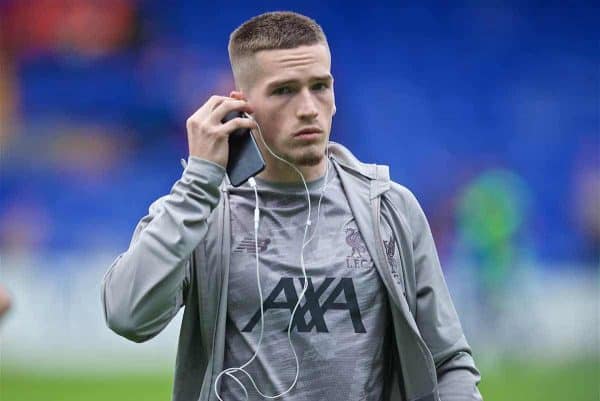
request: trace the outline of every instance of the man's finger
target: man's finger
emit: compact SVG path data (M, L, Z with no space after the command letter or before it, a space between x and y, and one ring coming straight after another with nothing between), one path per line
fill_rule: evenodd
M231 98L223 96L214 95L209 98L209 99L205 104L211 111L215 110L218 106L226 100Z
M257 128L256 122L252 119L244 118L237 117L237 118L232 119L227 122L222 126L222 130L223 134L228 136L232 133L238 129L242 128L255 129Z
M221 103L214 109L212 114L212 118L214 122L221 122L225 116L231 111L235 110L244 111L248 113L253 113L252 109L246 101L242 100L236 100L229 98Z

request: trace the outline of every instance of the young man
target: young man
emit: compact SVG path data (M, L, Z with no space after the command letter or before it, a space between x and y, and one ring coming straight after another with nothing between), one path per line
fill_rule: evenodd
M264 399L243 371L229 370L253 361L244 368L262 394L273 396L282 393L285 400L371 400L450 401L482 399L476 386L480 378L445 284L427 221L414 196L405 188L390 181L387 167L360 163L345 147L328 141L335 108L330 52L323 30L310 18L290 12L274 12L251 18L230 35L229 53L237 90L228 97L213 96L187 120L189 151L188 165L168 195L155 202L136 229L129 249L117 258L104 278L103 303L108 327L134 341L143 342L160 332L183 305L185 309L180 335L173 394L173 400L244 400L246 390L250 400ZM278 155L297 167L305 178L312 203L308 245L303 238L308 211L306 191L298 173L270 153L258 140L267 168L256 177L261 213L258 237L254 239L254 190L247 184L233 189L224 178L228 155L228 135L237 128L259 129L267 145ZM264 320L261 316L254 249L258 249ZM251 114L254 119L237 118L223 124L222 118L233 109ZM296 357L300 367L295 385Z

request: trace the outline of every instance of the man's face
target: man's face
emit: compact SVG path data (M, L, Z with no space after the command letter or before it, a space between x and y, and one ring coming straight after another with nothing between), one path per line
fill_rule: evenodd
M324 161L325 150L330 133L335 106L333 86L333 79L330 72L331 60L328 47L324 43L290 49L266 50L255 53L253 63L254 71L245 94L254 111L254 117L259 124L265 141L276 154L301 167L315 166ZM261 150L268 163L274 161L259 139Z

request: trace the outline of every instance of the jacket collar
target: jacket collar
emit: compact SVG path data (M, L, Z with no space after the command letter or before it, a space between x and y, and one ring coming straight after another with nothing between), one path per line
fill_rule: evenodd
M346 171L361 176L370 181L370 199L373 199L390 189L390 184L389 167L385 165L370 164L359 161L351 152L348 148L334 141L329 141L327 148L329 152L330 158ZM222 191L226 193L230 185L227 175L220 186Z
M369 164L361 162L344 146L331 140L328 145L328 150L331 158L343 168L351 173L358 174L362 176L370 181L370 198L373 199L390 189L390 184L389 167L385 165Z

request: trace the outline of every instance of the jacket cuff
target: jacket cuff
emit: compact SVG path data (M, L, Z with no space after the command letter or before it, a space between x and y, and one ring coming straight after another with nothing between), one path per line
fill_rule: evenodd
M182 177L185 181L199 181L205 184L219 186L221 183L226 173L225 168L218 164L195 156L189 156L188 158L187 165L184 170Z

